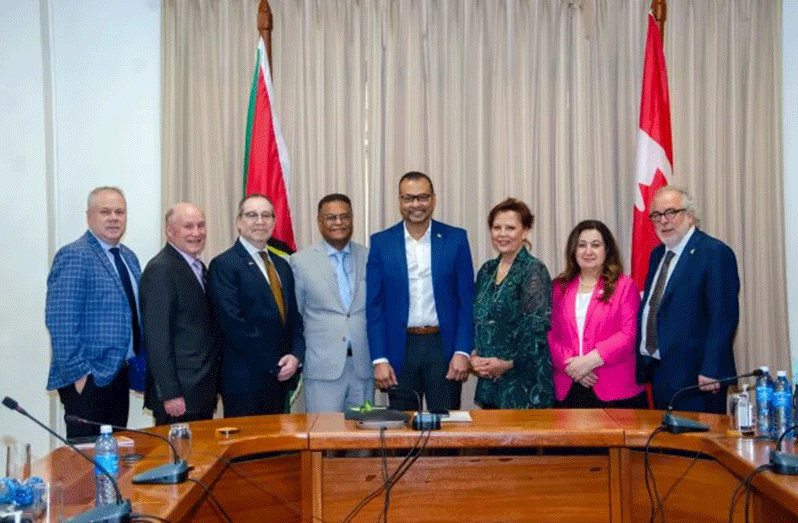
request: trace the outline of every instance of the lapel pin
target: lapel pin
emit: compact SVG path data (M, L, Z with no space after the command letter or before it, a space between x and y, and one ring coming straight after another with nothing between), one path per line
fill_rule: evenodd
M694 254L695 250L695 248L694 248L690 250L690 253L691 255Z
M438 238L442 238L442 234L441 233L437 233L436 235Z

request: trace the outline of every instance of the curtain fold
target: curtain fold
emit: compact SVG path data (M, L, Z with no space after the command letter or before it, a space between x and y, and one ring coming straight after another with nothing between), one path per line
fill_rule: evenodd
M613 230L628 268L634 191L634 142L637 131L648 0L270 0L274 15L273 68L275 102L294 169L288 190L298 247L317 241L316 203L324 194L341 191L352 197L356 240L367 244L368 235L398 221L397 181L406 170L422 170L432 176L438 197L435 218L467 229L476 268L493 255L485 222L489 208L509 195L526 201L536 216L532 237L533 254L545 262L553 277L563 269L566 237L578 220L599 218ZM674 142L674 183L692 191L703 209L702 229L728 243L736 253L742 279L741 316L735 351L740 370L767 363L774 369L788 369L781 150L780 2L765 0L686 0L670 3L665 31ZM166 205L188 198L207 209L209 257L225 250L235 238L234 205L240 197L244 125L255 51L257 0L163 0L163 200Z

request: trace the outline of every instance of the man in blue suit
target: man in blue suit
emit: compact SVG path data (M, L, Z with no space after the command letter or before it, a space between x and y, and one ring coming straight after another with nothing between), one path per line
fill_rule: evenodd
M139 318L137 289L141 271L136 255L120 242L126 227L126 201L121 190L114 187L98 187L89 194L87 205L87 222L89 230L77 240L61 248L55 256L48 279L46 306L46 324L51 336L52 356L47 389L58 391L65 413L103 423L126 426L128 420L129 402L127 361L141 350L141 334ZM66 422L67 438L99 435L99 427Z
M702 387L678 398L673 406L678 410L721 413L726 411L726 387L711 381L736 375L732 346L739 319L738 293L740 285L735 255L727 245L697 229L699 223L693 198L684 190L669 185L660 189L653 198L650 217L659 238L663 243L652 251L642 304L638 314L638 340L637 377L639 382L651 381L655 407L659 409L667 408L674 394L681 388L698 384Z
M398 387L399 391L391 397L391 406L403 410L417 409L417 401L411 390L426 398L428 408L432 411L458 409L460 405L461 382L467 378L473 341L473 314L474 280L472 261L466 231L431 220L435 205L434 187L428 176L419 172L409 172L402 177L399 184L399 207L404 220L384 231L372 235L367 265L367 336L374 367L375 386L383 390Z
M208 273L209 292L214 306L214 312L223 336L221 348L221 390L225 417L245 416L280 413L284 411L288 389L287 383L296 373L304 357L305 349L302 318L298 312L293 274L288 262L266 248L275 226L274 208L270 200L262 195L249 195L241 200L236 224L240 235L233 247L211 260Z

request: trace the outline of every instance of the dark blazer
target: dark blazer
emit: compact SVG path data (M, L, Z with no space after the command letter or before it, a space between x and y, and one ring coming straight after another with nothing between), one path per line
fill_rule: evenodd
M88 231L75 241L63 247L56 253L47 282L45 321L51 337L52 357L47 386L47 390L54 390L71 384L90 373L98 386L106 386L113 380L125 361L132 338L132 314L117 270L93 234ZM140 268L135 254L126 246L119 244L120 253L133 276L133 286L140 279Z
M171 245L167 244L147 265L142 275L140 285L140 297L143 334L148 348L148 371L144 406L153 409L158 402L181 397L185 399L187 413L212 413L216 404L218 384L218 342L215 336L211 302L185 258Z
M641 330L646 327L641 325L643 310L652 290L654 275L665 252L665 247L661 244L652 251L642 304L638 316L637 339L637 378L639 382L651 381L656 409L666 408L672 397L680 388L697 384L698 374L713 378L725 378L736 374L732 346L739 319L738 297L740 285L735 254L726 244L696 229L678 260L664 291L657 315L657 332L661 362L640 354ZM678 410L705 412L725 412L725 393L714 394L697 391L680 397L674 406Z
M371 240L366 273L367 334L372 359L387 358L398 377L404 358L409 310L409 287L406 257L404 221L371 236ZM443 346L446 355L449 359L458 350L470 355L473 347L473 319L474 273L466 231L433 220L431 224L431 254L433 290Z
M282 356L290 353L303 362L305 350L302 319L298 312L292 271L288 262L273 253L269 253L280 278L286 312L286 321L284 326L267 280L241 242L237 240L231 249L224 252L212 260L209 267L208 282L216 318L222 333L221 366L221 393L252 393L266 390L266 378L268 374L277 375L279 371L277 364Z

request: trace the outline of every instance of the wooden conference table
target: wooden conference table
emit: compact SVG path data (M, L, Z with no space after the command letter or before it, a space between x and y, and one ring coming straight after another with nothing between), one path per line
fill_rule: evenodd
M444 424L442 430L431 432L427 449L390 492L389 521L445 521L628 522L649 521L650 504L644 481L644 454L642 450L652 431L660 424L661 411L568 410L480 411L471 411L473 422ZM380 432L357 429L340 414L291 415L227 419L191 423L193 439L190 476L211 488L216 497L235 522L341 521L359 502L383 483ZM743 477L765 462L772 444L730 436L726 416L679 413L710 425L709 433L675 435L660 433L653 439L650 460L660 497L684 474L666 499L665 521L727 522L730 498ZM191 483L163 486L133 486L130 479L137 473L164 463L170 458L166 445L154 439L128 433L135 445L119 451L141 453L145 458L133 465L120 464L120 487L124 496L130 498L135 512L157 515L170 521L224 521L199 484ZM94 493L92 466L63 446L35 464L33 473L63 483L65 510L76 514L92 505ZM798 522L798 477L780 476L765 471L753 478L750 520L761 522L783 521ZM419 438L419 432L404 428L385 432L385 446L390 449L411 448ZM366 504L353 521L375 522L383 508L384 494ZM389 475L401 464L402 450L387 458ZM739 500L734 521L744 522L744 499ZM217 427L236 426L240 431L228 436L217 433ZM151 429L165 437L168 427Z

